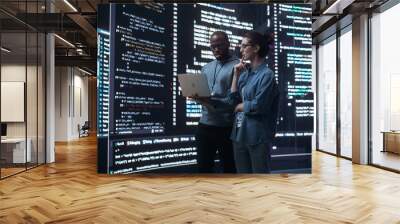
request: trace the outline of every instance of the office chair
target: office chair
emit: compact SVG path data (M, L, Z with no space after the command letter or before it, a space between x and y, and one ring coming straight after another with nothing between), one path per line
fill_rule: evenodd
M89 134L90 124L89 126L89 121L85 121L85 123L80 127L79 123L78 126L79 138L82 137L87 137Z

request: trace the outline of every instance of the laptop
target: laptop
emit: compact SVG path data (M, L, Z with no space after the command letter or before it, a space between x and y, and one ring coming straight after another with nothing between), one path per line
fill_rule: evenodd
M195 74L178 74L178 78L182 92L183 96L188 97L194 96L201 97L210 97L211 95L210 88L209 90L208 82L205 75Z

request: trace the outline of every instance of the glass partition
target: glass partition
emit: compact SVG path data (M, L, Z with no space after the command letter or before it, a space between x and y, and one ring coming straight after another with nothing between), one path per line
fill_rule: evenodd
M26 170L26 162L30 162L31 152L26 150L27 146L29 150L29 142L27 145L26 136L26 80L27 69L26 62L27 57L26 38L26 32L16 33L11 32L7 33L3 32L1 36L1 44L2 48L1 53L1 108L2 135L1 144L2 178L22 171Z
M344 31L340 37L340 97L340 154L345 157L352 158L352 37L351 26L346 30Z
M28 168L36 166L38 162L38 143L37 139L38 129L38 93L38 45L38 34L35 32L27 33L27 45L28 52L27 71L27 96L26 100L27 106L26 108L27 112L27 150L32 152L29 155L30 157L27 164Z
M336 154L336 90L336 37L334 36L318 46L318 93L317 99L318 115L318 131L317 135L318 149L327 152Z
M4 178L11 175L21 172L45 162L45 71L44 67L46 55L45 50L45 35L38 30L23 21L27 21L27 13L38 13L42 12L45 1L1 1L0 6L0 45L1 49L0 64L1 97L0 101L1 119L0 169L0 178Z
M395 170L400 171L400 102L399 98L400 94L400 64L398 59L398 55L400 51L399 39L400 33L399 29L393 28L398 26L398 21L400 21L400 3L384 12L374 15L371 19L371 69L371 96L370 101L371 131L372 151L371 160L372 164Z

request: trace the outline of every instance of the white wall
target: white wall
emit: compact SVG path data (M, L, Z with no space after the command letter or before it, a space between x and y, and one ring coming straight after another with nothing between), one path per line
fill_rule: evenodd
M78 124L83 125L88 119L88 78L86 77L81 76L82 72L81 74L80 72L78 76L75 72L74 80L74 103L73 114L72 127L74 127L72 130L72 135L74 136L78 136L78 130L77 128ZM77 70L74 71L76 72Z
M69 69L66 67L56 67L55 70L55 141L68 141L68 127L69 129L68 120L69 114L68 109L69 105L68 100L69 102L69 89L68 91L70 80L69 73Z
M7 138L25 138L25 134L29 140L32 158L31 162L36 162L36 159L39 158L39 163L44 163L44 146L45 148L44 137L45 132L44 127L45 123L44 118L44 94L45 90L43 88L44 85L42 67L40 66L36 66L14 63L2 64L1 69L1 82L24 82L26 86L26 106L24 105L22 109L24 114L26 111L26 120L22 122L7 122ZM1 108L2 111L6 110L10 110L10 108ZM36 156L38 152L40 156ZM8 96L2 96L3 98Z
M22 82L27 83L25 79L26 73L27 72L28 79L27 94L27 111L28 133L29 138L29 134L34 132L36 137L36 129L37 117L36 110L37 106L41 107L42 105L37 105L37 91L36 87L37 83L36 77L36 66L29 66L29 64L26 68L24 63L23 65L17 64L3 64L1 67L1 81L8 82ZM9 137L25 137L25 122L8 122L7 133ZM9 108L1 108L1 110L6 110ZM38 73L41 73L41 69L39 69ZM31 127L33 131L30 131Z
M55 87L56 85L55 98L55 127L56 131L55 136L55 141L67 141L79 138L78 125L83 125L88 119L88 78L81 72L78 69L70 67L56 67L56 80Z
M26 68L24 63L24 65L14 64L11 64L7 65L2 65L1 68L1 81L12 81L25 82ZM25 137L25 122L10 122L12 123L7 123L7 137ZM1 108L1 110L7 110L7 108ZM30 70L29 66L27 70Z

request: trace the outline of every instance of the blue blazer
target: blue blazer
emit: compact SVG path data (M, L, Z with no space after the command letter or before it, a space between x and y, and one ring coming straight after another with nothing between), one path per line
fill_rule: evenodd
M231 104L236 105L243 102L244 110L241 115L239 115L240 112L235 114L235 120L231 136L231 140L239 143L250 145L254 145L271 142L275 135L276 130L279 102L279 90L273 73L267 66L266 62L265 62L253 70L246 70L241 74L237 84L238 88L238 92L229 93L228 98L228 103ZM238 117L242 116L240 128L238 125Z

